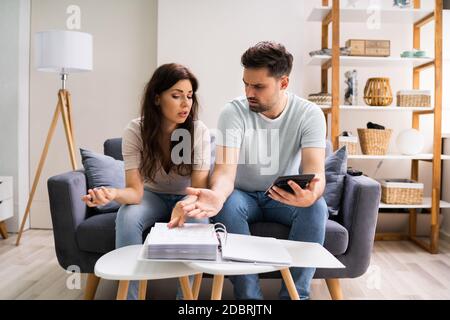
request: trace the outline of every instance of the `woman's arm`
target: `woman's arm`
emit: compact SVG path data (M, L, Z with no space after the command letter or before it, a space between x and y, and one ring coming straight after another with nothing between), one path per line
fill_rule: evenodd
M198 188L203 189L208 187L209 175L210 171L208 170L199 171L195 169L192 173L191 178L191 187L194 188ZM195 199L196 201L197 197L196 196L188 195L183 201L188 200L186 201L191 202L190 199Z
M139 204L141 201L144 193L143 180L140 174L138 169L134 169L130 170L127 170L125 174L126 176L126 186L124 189L110 188L101 187L101 188L92 189L88 190L88 195L83 196L82 199L89 207L95 207L105 205L112 201L115 201L121 204Z

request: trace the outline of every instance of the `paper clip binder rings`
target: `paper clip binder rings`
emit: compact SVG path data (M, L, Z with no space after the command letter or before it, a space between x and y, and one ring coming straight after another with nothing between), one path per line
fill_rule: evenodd
M220 223L216 223L215 222L214 227L216 231L216 234L220 244L219 245L219 249L220 251L225 244L226 244L227 240L228 233L227 232L226 227L224 224ZM220 232L221 233L224 235L224 239L223 240L220 236ZM224 243L221 242L223 241Z

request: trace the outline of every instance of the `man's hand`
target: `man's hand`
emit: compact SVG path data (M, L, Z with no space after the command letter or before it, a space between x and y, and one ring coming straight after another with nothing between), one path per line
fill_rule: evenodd
M106 205L115 199L117 195L117 189L113 188L99 187L101 188L90 189L88 190L88 194L83 196L82 197L82 201L86 203L89 207L94 207Z
M215 191L207 189L187 188L187 195L197 196L197 202L190 204L182 204L183 211L188 217L193 218L199 219L204 218L209 218L217 215L222 208L225 201L224 197L219 193Z
M292 181L288 181L289 186L290 186L296 194L293 194L275 186L272 187L269 191L269 197L272 199L287 205L298 207L309 207L313 205L318 199L318 183L320 182L320 178L315 177L309 184L308 188L303 189L296 183Z
M183 200L178 202L177 203L173 209L171 216L170 222L168 224L168 228L170 228L183 227L186 220L186 215L183 209L183 207L196 202L197 200L197 196L194 196L190 195Z

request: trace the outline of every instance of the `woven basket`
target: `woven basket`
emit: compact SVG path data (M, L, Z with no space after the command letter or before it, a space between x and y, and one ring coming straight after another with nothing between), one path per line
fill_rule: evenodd
M349 155L357 155L357 146L358 144L356 136L355 139L351 139L348 137L339 136L338 141L339 139L339 148L341 148L344 146L346 146L348 156Z
M431 107L431 96L429 93L418 90L416 91L401 91L397 92L397 106L404 107Z
M309 101L318 105L322 105L331 106L332 102L332 95L330 94L324 93L321 93L317 94L313 94L309 95L308 99Z
M381 180L380 183L381 183L382 193L381 201L386 204L403 204L408 205L423 204L423 185L411 180L405 180L410 182L408 183L396 183L392 184L386 182L390 180Z
M362 152L363 154L368 155L386 155L387 153L390 140L392 133L391 129L382 130L372 129L357 129Z
M393 96L390 84L389 78L370 78L367 82L365 87L364 94L364 99L367 105L372 106L388 106L392 104L393 100Z

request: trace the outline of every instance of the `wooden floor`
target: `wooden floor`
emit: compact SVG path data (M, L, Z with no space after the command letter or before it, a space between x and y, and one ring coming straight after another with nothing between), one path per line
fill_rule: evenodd
M365 275L357 279L351 279L341 280L344 297L350 299L450 299L450 243L441 242L441 255L432 255L420 249L409 242L376 242L370 268ZM81 289L68 289L67 283L76 286L76 280L59 266L55 255L52 231L42 230L32 230L24 233L20 247L15 246L15 235L11 235L7 240L0 239L0 299L82 299L85 282L85 276L81 276ZM174 299L176 290L176 280L149 281L148 290L148 299ZM96 299L114 299L117 288L117 282L101 280ZM323 280L313 280L311 291L311 299L330 299L326 285ZM261 285L266 299L277 299L280 280L263 280ZM211 279L204 279L201 292L200 299L208 299L211 291ZM230 282L225 280L223 299L232 299L232 288Z

